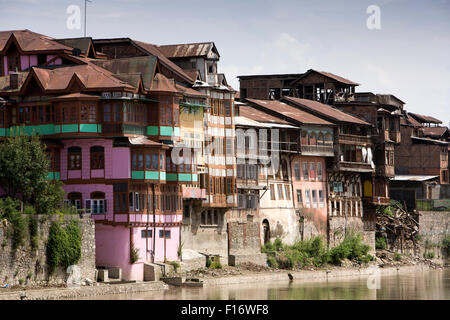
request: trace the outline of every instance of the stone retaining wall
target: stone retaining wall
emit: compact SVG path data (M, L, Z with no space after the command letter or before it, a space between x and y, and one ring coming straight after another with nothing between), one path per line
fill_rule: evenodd
M95 224L89 215L85 215L81 218L77 215L67 215L62 218L58 215L34 215L37 220L38 234L38 247L34 250L31 248L29 236L24 240L24 245L18 248L14 251L12 248L12 239L7 237L7 231L11 226L0 225L0 285L18 285L21 281L25 285L60 285L66 282L68 275L62 268L58 268L52 276L48 277L47 264L46 245L48 238L50 228L53 222L62 220L63 227L73 220L78 221L81 231L82 236L81 259L77 265L80 269L80 273L81 279L88 279L94 282L96 273L95 264Z

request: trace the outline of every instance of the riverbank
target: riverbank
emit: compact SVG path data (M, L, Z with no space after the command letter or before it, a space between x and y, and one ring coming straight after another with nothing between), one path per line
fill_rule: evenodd
M302 270L298 271L278 270L254 272L250 272L237 275L206 277L201 278L205 287L208 287L233 284L242 284L266 282L283 281L289 280L289 273L292 277L294 282L321 282L329 280L346 279L354 279L368 277L374 274L374 266L361 268L347 267L348 268L339 267L321 270ZM76 288L28 289L30 290L15 290L0 292L0 300L19 300L23 297L23 300L54 300L75 299L83 297L94 297L104 295L111 295L140 293L152 291L160 291L167 290L169 286L159 281L153 282L144 282L120 284L101 284L90 286L84 286ZM429 265L425 264L418 264L416 265L403 265L378 268L380 276L410 273L426 272L431 269Z

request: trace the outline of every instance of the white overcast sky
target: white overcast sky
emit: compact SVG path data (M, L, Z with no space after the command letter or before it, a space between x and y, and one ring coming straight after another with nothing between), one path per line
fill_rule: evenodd
M169 0L93 0L88 6L87 34L93 38L126 37L157 44L163 44L214 41L221 56L219 71L225 73L228 81L235 89L240 88L236 75L282 73L301 73L311 68L334 73L361 84L356 90L393 94L405 102L407 111L438 117L448 126L450 119L450 0L415 1L409 0L323 0L319 1L247 0L210 1L191 0L187 1ZM84 0L0 0L1 15L0 30L27 29L56 38L83 36L83 26L78 30L70 30L65 26L68 16L66 12L68 5L79 5L84 23ZM378 5L381 10L381 30L369 30L366 26L367 15L366 10L369 5Z

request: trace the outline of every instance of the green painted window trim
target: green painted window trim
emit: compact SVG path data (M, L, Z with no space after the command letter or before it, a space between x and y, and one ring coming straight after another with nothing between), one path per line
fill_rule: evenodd
M196 107L209 108L211 107L207 105L196 104L183 102L179 104L181 105L180 106Z
M178 176L177 173L167 173L166 176L166 180L169 181L176 181L178 180Z
M160 136L172 136L173 134L173 127L165 126L161 126L160 129Z
M179 181L188 182L192 181L192 175L187 173L179 173L179 177L178 175Z
M160 171L132 171L131 176L132 179L139 180L166 180L166 172Z

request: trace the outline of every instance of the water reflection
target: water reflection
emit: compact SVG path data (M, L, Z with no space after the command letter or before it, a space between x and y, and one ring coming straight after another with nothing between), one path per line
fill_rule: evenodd
M368 289L367 284L367 278L362 278L350 280L345 279L328 281L294 282L269 282L219 286L203 288L173 288L160 292L150 292L134 294L110 295L82 298L86 299L122 299L145 300L151 299L162 300L277 300L372 300L380 299L399 300L409 299L418 300L450 300L450 270L434 270L430 271L381 277L381 289Z

